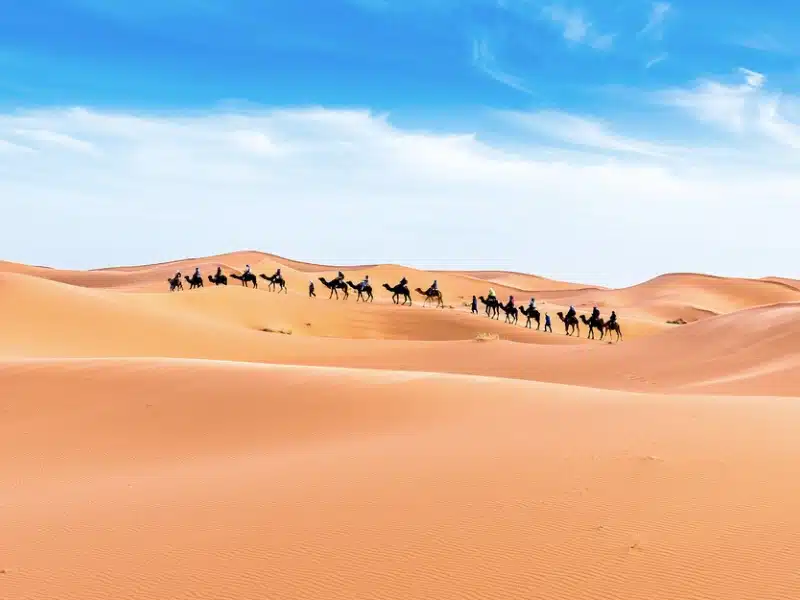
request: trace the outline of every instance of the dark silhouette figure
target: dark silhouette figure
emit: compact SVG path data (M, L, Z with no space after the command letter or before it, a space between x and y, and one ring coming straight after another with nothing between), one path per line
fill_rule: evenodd
M590 317L588 320L584 315L580 315L580 319L588 328L587 339L595 339L594 330L597 329L600 333L600 340L602 340L605 334L605 327L606 325L603 319L599 317Z
M268 291L273 291L277 287L279 293L283 292L288 294L286 283L283 277L279 274L273 274L272 276L268 276L262 273L263 274L258 275L263 279L269 282L268 287Z
M540 320L541 315L539 311L534 308L530 308L520 307L519 309L522 314L527 318L526 323L526 328L532 328L531 321L535 321L537 324L537 331L539 330L541 325Z
M360 300L372 302L374 300L372 286L368 284L364 284L363 282L356 284L349 280L345 283L350 287L358 292L356 303ZM366 300L364 299L366 296Z
M338 278L334 279L333 281L329 282L323 277L319 277L319 281L328 288L331 292L329 296L329 299L333 297L334 293L339 300L339 295L338 291L342 290L344 294L344 300L348 299L349 295L348 287L346 283Z
M506 315L505 322L510 323L517 324L518 322L519 311L510 301L507 305L499 304L499 309L503 311Z
M315 288L313 280L309 282L309 289L308 291L309 297L316 297L315 290Z
M474 314L478 314L478 302L477 298L474 294L472 298L471 309L471 313Z
M618 342L622 337L621 329L619 323L614 319L613 321L609 320L605 325L605 332L608 333L613 331L616 335L616 341Z
M495 297L487 299L482 296L479 296L479 300L486 306L486 313L487 317L492 318L499 319L499 308L500 304Z
M188 282L190 286L190 290L196 288L200 288L204 287L202 277L194 275L190 278L189 276L184 276L184 279Z
M171 292L178 290L183 291L183 287L181 279L181 274L177 273L173 278L168 278L167 280L169 283Z
M551 319L549 315L550 314L545 314L545 322L544 331L547 332L549 331L550 333L554 332L552 330Z
M563 313L559 311L557 314L560 320L564 323L565 327L565 335L571 335L571 332L577 332L577 335L580 336L580 332L579 323L578 319L574 316L569 316L565 318Z
M257 279L255 275L251 272L247 272L242 275L235 274L231 274L230 277L234 279L239 280L243 286L248 287L248 282L252 283L254 289L258 289Z
M431 289L424 291L417 287L415 290L417 292L421 295L425 297L425 299L423 302L423 306L427 304L427 302L436 300L436 307L444 309L443 297L441 291L437 289Z
M399 297L401 296L405 297L402 303L404 306L405 304L412 305L412 300L409 289L406 285L399 284L393 287L388 284L389 283L384 283L382 287L383 287L388 291L392 292L392 300L395 304L399 304Z
M221 273L220 273L213 276L209 274L208 278L210 282L218 286L223 285L227 286L228 282L227 276Z

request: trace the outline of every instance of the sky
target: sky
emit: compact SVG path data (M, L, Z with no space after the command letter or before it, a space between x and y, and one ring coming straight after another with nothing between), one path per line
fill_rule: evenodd
M0 241L0 259L72 269L148 263L250 248L324 264L398 263L422 268L503 269L610 286L630 285L666 272L704 272L722 275L798 277L800 198L800 4L774 1L494 0L4 0L0 22L0 204L5 225Z

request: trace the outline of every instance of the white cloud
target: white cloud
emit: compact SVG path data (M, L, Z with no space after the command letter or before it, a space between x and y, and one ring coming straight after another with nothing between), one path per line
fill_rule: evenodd
M617 134L606 124L598 121L556 111L543 111L532 113L508 113L519 126L552 139L579 146L608 151L643 155L651 157L665 157L671 151L668 147L625 137Z
M661 27L668 13L671 9L671 5L667 2L660 1L652 3L650 15L648 21L642 30L640 30L639 35L649 35L656 38L660 38L662 34L662 30Z
M666 60L669 54L666 53L662 53L650 59L645 65L645 69L649 69L658 64Z
M737 72L744 78L744 83L732 84L707 79L699 81L691 88L669 90L659 96L666 103L684 110L698 120L714 124L740 136L748 136L751 141L759 142L764 139L796 149L800 148L800 129L798 99L766 90L767 77L761 73L740 67Z
M39 129L16 129L11 133L15 136L45 145L53 145L80 152L91 154L95 154L96 150L93 145L84 141L56 132Z
M0 190L7 227L0 241L0 257L40 264L80 267L139 263L253 247L302 259L336 262L392 261L414 265L459 268L506 268L599 283L631 283L663 271L696 270L748 275L794 272L799 244L795 231L800 175L763 150L734 165L689 152L687 162L671 155L658 140L635 140L615 133L611 125L557 113L533 115L517 132L524 143L515 150L483 142L480 135L415 132L395 128L386 116L318 108L158 117L80 109L40 111L0 116L0 140L19 130L49 131L91 144L98 155L87 155L57 144L39 152L4 152L0 167ZM528 141L534 128L552 138L582 143L590 151L554 152L551 147Z
M608 50L612 45L614 36L609 34L595 34L591 23L587 21L582 12L576 9L568 9L560 5L550 5L542 8L542 15L561 28L564 39L573 43L584 43L598 50Z
M528 94L532 93L524 84L521 78L512 75L498 68L496 59L491 51L487 40L483 39L475 39L473 42L473 50L472 57L473 65L485 74L495 80L509 87Z

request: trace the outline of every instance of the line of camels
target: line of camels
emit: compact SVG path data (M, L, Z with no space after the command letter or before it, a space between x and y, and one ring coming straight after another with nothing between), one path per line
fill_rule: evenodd
M580 338L580 322L588 327L587 339L595 339L595 329L599 332L601 341L608 334L614 333L618 342L622 337L622 331L618 321L607 321L599 317L587 319L585 315L571 315L565 316L560 310L556 314L565 327L565 334L569 336L575 334ZM501 311L505 314L505 322L514 325L518 324L520 314L526 317L525 328L532 328L532 322L536 322L538 331L541 326L541 312L535 308L518 307L500 302L497 298L486 298L481 296L477 297L485 307L485 312L488 318L498 319ZM268 282L268 290L288 293L285 279L279 274L268 276L262 273L257 276L250 272L240 275L232 273L228 276L221 273L208 277L209 282L217 286L228 285L228 277L240 281L245 288L251 283L256 290L259 278ZM323 277L318 277L319 281L330 290L329 299L335 297L339 299L340 290L345 300L349 298L351 289L358 293L356 301L372 302L374 298L372 285L364 285L338 279L330 281ZM385 283L381 286L392 294L393 304L412 305L410 287L398 284L394 286ZM445 308L443 296L440 290L423 290L418 287L413 290L424 297L423 306L431 302L438 308ZM203 277L194 275L182 277L192 289L205 287ZM173 277L167 279L171 291L180 291L184 289L180 272ZM313 287L308 293L313 296ZM473 306L473 313L477 312Z

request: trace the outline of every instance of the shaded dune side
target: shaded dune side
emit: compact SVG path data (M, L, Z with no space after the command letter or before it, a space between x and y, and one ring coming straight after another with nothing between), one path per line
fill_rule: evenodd
M667 321L681 318L689 322L720 314L730 313L742 309L782 302L800 301L800 291L781 282L751 279L727 278L696 274L667 274L631 287L614 290L599 290L591 289L566 293L558 292L543 292L540 297L553 302L572 303L581 307L589 307L596 304L602 308L615 309L624 316L628 313Z
M652 600L738 598L744 600L783 600L800 596L796 567L800 554L800 513L790 500L800 494L796 473L800 408L795 401L648 397L492 379L161 360L49 361L0 363L0 411L0 518L3 524L2 586L8 598L98 599L112 597L136 600L270 597L280 599L412 598L418 600L537 598Z

